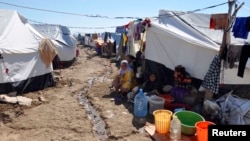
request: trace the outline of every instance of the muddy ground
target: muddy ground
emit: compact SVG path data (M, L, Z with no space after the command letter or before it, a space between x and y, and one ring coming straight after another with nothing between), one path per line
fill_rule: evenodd
M131 105L116 105L112 100L112 95L109 88L114 73L117 69L114 63L110 63L110 58L101 57L96 55L96 52L88 47L80 47L80 55L74 63L73 65L68 68L53 71L58 80L55 87L51 87L40 91L28 93L21 95L32 99L32 103L31 106L23 106L16 104L0 103L0 141L72 141L117 140L128 140L132 141L143 140L151 140L150 136L143 130L134 126L132 122L133 117L127 106L133 106Z

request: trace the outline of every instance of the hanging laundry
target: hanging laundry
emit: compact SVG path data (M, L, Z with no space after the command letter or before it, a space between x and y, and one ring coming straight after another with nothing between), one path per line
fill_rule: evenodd
M135 33L134 38L137 42L137 40L141 40L141 33L144 33L145 32L145 28L143 24L141 23L143 22L141 22L137 24L135 28Z
M219 57L220 56L216 55L213 60L211 64L210 65L209 69L202 83L202 87L206 88L210 90L215 94L218 94L219 92L220 75L221 62Z
M232 33L233 31L233 35L236 39L237 38L247 39L248 38L248 34L250 30L250 17L236 17L235 22L233 26Z
M126 27L124 26L117 26L116 29L116 31L114 32L124 34L126 31Z
M127 44L128 39L126 34L123 34L122 37L122 46L126 46Z
M129 38L130 37L135 38L133 37L135 32L135 28L137 24L134 24L136 23L132 21L132 23L131 21L127 27L127 37Z
M98 39L98 34L97 33L93 33L91 36L92 39L94 40Z
M249 57L250 57L250 45L244 45L242 48L241 53L238 69L238 73L236 74L240 77L243 77L244 76L244 72L246 65L247 62Z
M85 36L90 37L91 37L91 34L85 34Z
M127 49L127 43L128 39L126 34L123 34L122 37L122 52L125 53L126 53Z
M210 29L226 29L228 24L228 14L212 14L210 18Z
M104 41L105 43L109 41L112 37L111 38L111 33L109 32L105 32L104 39Z
M234 68L235 64L235 62L239 62L241 54L242 48L244 46L240 45L229 45L228 54L228 59L229 67L230 69Z

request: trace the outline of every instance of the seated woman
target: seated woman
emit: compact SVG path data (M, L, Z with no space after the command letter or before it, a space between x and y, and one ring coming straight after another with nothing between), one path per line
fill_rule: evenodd
M149 76L149 79L144 82L141 87L144 91L144 92L151 93L149 92L154 92L158 94L164 93L163 92L163 85L159 80L156 74L157 73L151 72Z
M175 67L174 75L175 81L175 85L178 86L182 87L186 87L190 84L191 84L192 81L190 76L188 72L186 72L185 67L181 66L183 65L179 65Z
M120 65L121 65L119 70L118 73L119 74L116 74L115 78L114 78L112 83L115 89L115 91L123 93L127 93L131 91L134 86L135 88L136 82L134 75L134 71L133 70L129 65L127 60L122 60Z
M144 93L145 91L147 94L147 96L156 95L154 94L159 94L163 93L163 87L164 85L159 81L157 76L156 73L152 72L149 74L149 78L140 86L137 86L133 88L132 93L131 91L128 95L128 99L131 101L133 101L134 98L139 91L140 88L142 88Z

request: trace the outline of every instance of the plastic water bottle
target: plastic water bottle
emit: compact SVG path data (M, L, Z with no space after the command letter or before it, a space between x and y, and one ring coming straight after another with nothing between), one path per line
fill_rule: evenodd
M174 140L178 140L181 139L181 122L176 115L173 115L173 117L170 123L170 139Z
M144 117L147 116L148 112L148 100L144 93L143 94L143 90L141 89L139 89L139 93L135 96L134 101L134 116L140 117Z
M139 93L135 96L134 101L134 113L133 124L137 127L143 127L145 125L146 121L146 117L148 113L148 99L143 92L143 90L141 89L139 89Z

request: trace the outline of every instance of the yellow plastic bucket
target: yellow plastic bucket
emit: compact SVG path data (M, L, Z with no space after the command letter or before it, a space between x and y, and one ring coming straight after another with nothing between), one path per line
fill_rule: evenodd
M155 110L153 113L155 122L156 132L161 133L159 134L164 134L169 132L170 123L172 115L173 114L172 111L163 109L158 109L160 110Z

